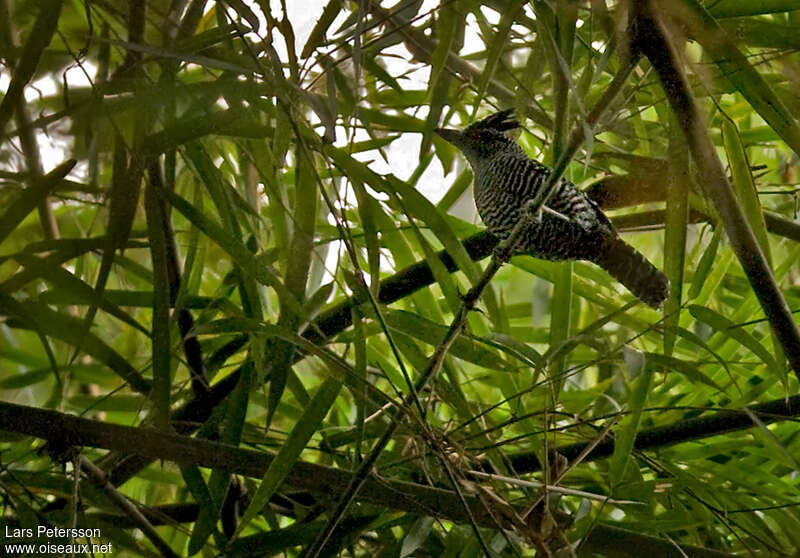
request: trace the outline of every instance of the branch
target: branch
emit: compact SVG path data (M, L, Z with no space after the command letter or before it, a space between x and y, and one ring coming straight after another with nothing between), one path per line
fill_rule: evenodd
M663 558L721 558L725 557L732 558L736 555L702 547L678 545L672 541L665 540L645 535L626 529L605 525L597 524L582 542L578 555L582 556L591 554L614 557L641 556L659 556Z
M239 448L225 444L166 433L153 429L130 427L82 418L49 410L0 402L0 430L33 436L57 443L61 446L82 446L121 451L151 460L167 460L178 464L212 468L261 479L273 458L272 454ZM453 491L383 478L379 480L369 475L357 499L384 507L464 523L468 521L467 514ZM353 476L347 471L298 460L286 477L286 485L325 496L343 491ZM654 555L670 557L676 548L672 542L642 535L604 524L597 524L583 544L584 549L603 549L610 539L621 548L633 549L646 542L649 548L658 548ZM464 497L478 526L509 529L513 526L510 518L504 515L492 516L478 497L468 494ZM178 515L168 514L177 521L191 522L196 519L196 511L190 506L174 506ZM689 556L728 556L720 553L697 547L680 546ZM773 404L771 412L764 405L751 408L765 423L773 421L765 412L779 413L778 405ZM146 512L152 525L159 525L164 520ZM122 527L133 527L137 523L127 518ZM793 405L800 406L800 398L792 398Z
M750 428L755 425L745 409L718 409L713 415L679 420L671 424L640 431L637 435L633 447L640 451L668 446ZM783 398L746 408L758 417L763 423L768 424L800 416L800 394L787 399ZM518 475L541 470L541 464L534 451L518 453L507 457L512 468ZM582 460L589 461L602 459L612 455L614 447L614 439L607 438L599 442ZM579 442L555 448L553 452L562 455L571 461L581 455L583 451L596 442Z
M106 495L111 501L125 513L160 552L164 556L168 558L179 557L157 532L154 527L136 506L126 497L118 492L114 486L110 483L106 474L89 460L81 455L78 459L82 470Z
M58 443L59 447L84 446L118 451L144 458L148 461L165 460L179 464L210 468L261 480L273 458L273 454L240 448L227 444L166 433L154 429L126 426L82 418L45 409L0 402L0 430L24 434ZM370 476L364 481L359 500L385 507L464 523L468 518L455 493L451 491L383 478L379 480ZM352 478L351 472L298 460L287 476L284 483L291 487L329 496L343 492ZM476 496L466 496L471 513L480 526L497 527L497 523Z

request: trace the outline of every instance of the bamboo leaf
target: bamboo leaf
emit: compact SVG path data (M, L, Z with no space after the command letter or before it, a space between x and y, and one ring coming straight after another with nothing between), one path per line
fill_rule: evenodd
M231 8L237 12L237 14L249 24L252 31L259 32L260 28L259 20L255 13L241 0L225 0L226 4Z
M202 549L209 534L214 530L222 504L214 499L198 468L185 466L181 468L181 473L187 487L198 504L201 512L193 527L187 550L189 556L193 556Z
M15 255L15 259L28 270L37 276L53 284L56 290L41 295L40 300L46 303L75 304L82 304L93 303L106 312L148 336L150 336L150 331L136 321L132 316L121 309L118 304L113 302L106 291L102 298L98 298L93 288L60 266L56 266L44 259L22 253ZM144 306L152 306L152 295L148 297ZM45 296L51 294L55 296Z
M664 271L670 282L670 293L664 307L665 324L664 347L665 356L671 356L676 338L670 328L679 326L684 274L689 210L689 154L685 143L680 136L677 123L670 121L670 129L676 131L670 135L670 170L668 176L669 186L666 191ZM704 274L709 270L705 267ZM706 261L706 266L711 265Z
M80 320L55 312L40 304L28 301L24 305L0 291L0 310L3 314L23 320L15 326L34 330L43 336L53 337L75 346L82 339L82 345L85 352L108 366L136 390L146 394L150 392L151 382L145 379L118 353L98 337L90 332L84 333Z
M424 156L428 151L432 141L433 131L438 125L450 86L451 77L446 68L448 59L452 51L458 51L459 35L463 34L464 19L455 2L441 6L435 26L435 38L437 42L432 54L431 63L431 77L428 83L427 96L430 106L425 125L426 130L420 149L420 157Z
M681 0L690 11L689 21L695 30L698 41L707 50L726 78L748 101L753 108L796 153L800 153L800 125L766 81L752 65L745 55L741 53L722 28L705 8L695 0Z
M158 427L165 430L169 429L170 402L172 385L171 378L171 367L170 312L171 306L170 297L171 287L169 283L167 265L167 240L165 232L166 217L163 212L164 203L158 195L153 184L148 184L145 193L146 207L151 259L153 271L152 343L153 388L151 395L153 401L155 422Z
M619 487L623 482L626 476L626 469L631 457L637 432L638 433L643 411L652 380L653 372L646 365L646 355L626 347L624 351L626 367L633 380L633 387L630 402L630 413L621 420L615 432L614 452L611 458L609 476L613 487Z
M772 354L757 340L740 326L732 322L712 309L696 305L690 305L689 310L692 315L712 327L714 331L719 333L736 341L748 349L762 360L769 368L774 370L776 367L776 362Z
M16 110L19 103L24 101L24 89L33 77L45 49L50 43L56 30L63 4L62 0L42 0L39 4L39 13L12 74L10 83L0 104L0 138L5 138L5 128L12 114ZM4 237L0 234L0 241Z
M328 378L319 389L311 401L300 419L292 429L278 453L271 462L262 480L232 538L235 539L248 524L263 508L281 484L315 432L319 429L322 421L329 411L340 391L341 383L336 379Z
M428 537L433 527L434 519L430 517L424 517L418 519L411 528L403 541L399 554L400 558L404 558L413 554L418 549L419 549Z
M413 313L401 311L390 311L385 314L385 319L390 328L429 344L434 344L443 338L447 330L445 326L428 321ZM479 340L470 339L464 336L460 336L453 342L451 353L455 356L483 367L495 370L508 370L509 366L493 352L481 347Z
M313 52L324 44L326 32L330 27L343 8L342 0L329 0L311 32L305 44L301 53L301 58L309 58Z
M721 18L725 18L787 12L800 9L800 0L721 0L710 4L709 11L714 17Z
M770 250L765 222L760 202L750 169L750 165L742 141L734 124L729 118L722 118L722 136L732 175L732 182L744 213L768 261L771 262Z
M501 17L487 50L486 55L486 61L480 76L477 86L477 90L476 103L483 99L488 85L493 78L502 56L508 47L510 42L509 37L512 25L516 20L519 13L525 3L524 0L512 0L501 13Z
M12 203L0 217L0 244L39 203L43 202L52 191L72 169L78 161L70 159L61 164L49 173L24 190L20 196Z
M701 383L707 385L720 392L724 392L725 390L701 371L698 363L687 362L676 358L656 353L646 353L646 358L648 363L662 366L665 370L678 373L684 375L693 383Z
M698 298L702 291L709 293L713 291L724 276L730 263L733 255L728 250L727 257L723 258L718 258L718 252L723 234L722 227L715 227L711 240L702 255L696 269L688 295L689 300L693 300Z
M193 205L177 194L166 190L162 190L164 197L195 226L215 242L233 258L237 265L261 283L274 289L280 300L292 311L297 313L301 312L301 306L286 288L274 272L265 263L260 261L237 239L223 229Z

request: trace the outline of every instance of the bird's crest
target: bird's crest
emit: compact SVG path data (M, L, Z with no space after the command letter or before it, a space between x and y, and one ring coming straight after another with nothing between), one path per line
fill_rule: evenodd
M500 132L504 132L521 127L520 122L513 117L513 107L505 110L500 111L470 125L466 130L485 130L490 129Z

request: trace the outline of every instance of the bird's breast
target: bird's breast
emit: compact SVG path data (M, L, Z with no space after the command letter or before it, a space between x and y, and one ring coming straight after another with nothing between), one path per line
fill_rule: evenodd
M539 221L530 223L523 232L520 240L515 247L515 252L528 253L537 257L552 260L575 259L589 259L599 249L595 245L612 232L597 215L598 211L584 195L566 180L561 180L550 195L547 206L561 215L544 212ZM524 215L526 202L535 196L547 179L550 170L530 160L527 164L513 164L493 167L489 165L476 173L475 192L475 202L482 220L489 230L501 239L507 237Z

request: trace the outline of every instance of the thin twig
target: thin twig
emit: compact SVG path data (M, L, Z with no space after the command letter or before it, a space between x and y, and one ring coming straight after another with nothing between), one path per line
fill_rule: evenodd
M481 294L498 270L510 256L513 248L529 225L531 216L536 214L545 201L543 197L540 201L533 201L528 204L525 217L518 222L508 237L499 244L490 263L479 280L465 295L461 306L449 329L429 360L428 365L416 383L416 391L421 391L440 370L446 355L453 343L465 326L469 312L474 309ZM387 429L354 474L348 487L341 497L330 519L323 530L303 554L306 558L314 558L318 556L360 489L366 480L378 458L390 441L404 413L393 412ZM542 190L551 189L559 177L553 172ZM404 399L403 408L409 408L413 400L408 396Z
M109 480L105 472L83 456L79 456L80 467L105 493L113 503L119 507L127 516L134 520L137 526L142 532L161 553L164 556L171 558L179 557L161 537L147 519L135 505L123 495L119 493Z

